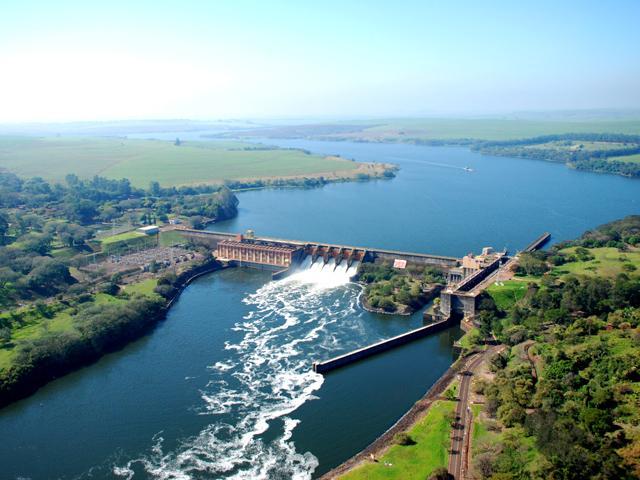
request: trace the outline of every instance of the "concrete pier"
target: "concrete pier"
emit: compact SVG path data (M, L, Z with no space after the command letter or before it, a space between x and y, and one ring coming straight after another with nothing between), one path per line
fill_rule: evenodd
M524 250L524 252L532 252L540 249L550 240L551 236L550 232L545 232L527 246Z
M356 350L321 362L313 362L313 370L317 373L326 373L332 370L343 367L361 360L386 351L443 330L454 324L453 320L450 318L445 320L421 327L402 334L376 343Z

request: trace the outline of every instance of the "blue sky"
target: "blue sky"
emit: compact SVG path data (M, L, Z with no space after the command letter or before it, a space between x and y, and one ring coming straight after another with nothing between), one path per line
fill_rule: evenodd
M454 115L520 111L607 108L640 108L640 1L489 2L365 1L125 1L0 1L0 121L32 121L136 118L323 117Z

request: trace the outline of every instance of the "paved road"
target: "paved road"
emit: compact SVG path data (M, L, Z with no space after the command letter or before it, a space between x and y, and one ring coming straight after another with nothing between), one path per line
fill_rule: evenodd
M453 427L451 441L451 447L449 461L448 470L457 480L462 479L465 474L468 467L466 460L469 446L469 439L471 423L472 418L469 403L469 391L474 369L481 363L486 353L479 354L467 365L467 369L460 373L459 400L456 410L456 420Z

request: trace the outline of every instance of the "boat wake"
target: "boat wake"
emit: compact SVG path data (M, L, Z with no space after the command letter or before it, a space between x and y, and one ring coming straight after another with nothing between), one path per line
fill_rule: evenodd
M210 380L201 393L203 404L197 413L213 417L211 423L196 436L186 439L174 451L166 451L161 433L156 437L150 453L114 468L113 473L124 478L194 479L205 478L249 479L309 479L319 463L313 454L297 452L291 436L299 421L289 416L304 403L315 398L314 394L322 385L323 377L310 369L312 359L327 357L339 351L357 347L353 331L363 329L357 302L360 287L348 281L351 273L345 264L341 269L336 264L313 271L310 260L301 271L283 280L270 282L243 300L250 310L232 329L241 333L241 341L225 343L225 358L210 366Z

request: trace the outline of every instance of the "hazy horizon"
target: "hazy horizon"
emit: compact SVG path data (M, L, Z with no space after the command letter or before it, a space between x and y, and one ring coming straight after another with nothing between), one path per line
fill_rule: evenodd
M336 119L515 115L565 111L640 110L640 33L635 24L640 15L640 3L626 0L609 3L579 2L522 4L458 2L456 6L426 5L418 1L381 2L367 8L348 2L299 3L269 2L135 2L57 2L27 1L3 7L0 23L0 60L5 68L0 80L0 123L184 119Z

